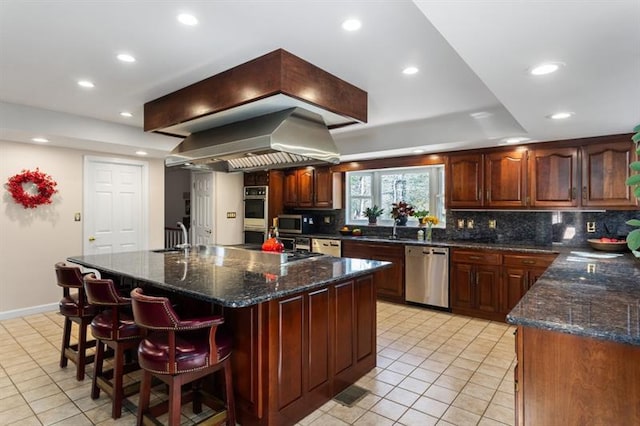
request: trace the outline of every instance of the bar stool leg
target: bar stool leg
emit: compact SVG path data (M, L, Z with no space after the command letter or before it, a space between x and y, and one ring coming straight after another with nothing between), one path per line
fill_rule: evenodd
M98 379L102 374L103 370L104 352L105 351L104 344L100 339L96 339L96 350L94 366L94 373L92 383L91 398L95 399L99 398L100 392L100 388L98 385Z
M70 342L72 323L68 317L65 317L64 321L64 325L61 350L60 367L63 368L67 366L68 362L66 355L66 350L69 346Z
M143 426L144 414L149 408L150 397L152 377L151 373L143 369L143 375L140 388L139 394L139 398L137 416L137 426Z
M169 410L168 414L170 426L180 426L181 406L181 393L182 381L179 376L175 376L170 382L169 391Z
M230 356L224 362L225 389L226 396L227 410L227 425L234 426L236 425L235 418L235 401L233 388L232 381L232 373L231 369Z
M113 388L112 417L116 419L121 417L123 394L124 357L124 352L123 345L116 344L116 350L114 360L115 364L113 370L114 377L113 378Z
M87 335L87 324L83 321L81 321L79 332L78 345L78 357L77 372L76 377L78 381L84 380L85 373L86 355L87 343L86 339Z

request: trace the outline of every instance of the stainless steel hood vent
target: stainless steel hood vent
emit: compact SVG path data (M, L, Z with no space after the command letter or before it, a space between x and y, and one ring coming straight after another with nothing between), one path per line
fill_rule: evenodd
M192 134L175 148L165 162L166 166L187 166L196 165L201 167L209 165L219 170L219 162L226 161L229 171L271 169L285 168L324 163L339 163L339 155L337 148L321 116L300 108L292 108Z

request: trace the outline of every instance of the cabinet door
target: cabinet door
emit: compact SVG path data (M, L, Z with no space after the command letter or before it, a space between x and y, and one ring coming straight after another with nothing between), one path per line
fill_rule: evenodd
M320 208L331 208L333 205L333 175L329 167L320 167L315 169L314 180L314 206Z
M482 265L475 265L475 298L477 309L484 312L492 313L501 311L500 306L499 292L500 286L500 266Z
M284 206L291 207L296 207L298 202L298 195L297 170L287 170L284 175L284 185L283 202Z
M601 144L589 145L582 148L582 205L594 207L624 207L635 206L637 202L631 191L631 187L624 184L630 173L629 165L633 160L634 153L633 145L630 141Z
M449 157L449 169L446 175L447 183L447 199L449 208L458 207L479 207L483 206L483 163L481 154L475 155L454 155Z
M503 283L503 298L502 305L504 313L509 313L515 306L526 292L529 287L529 275L526 269L510 267L505 267Z
M529 270L527 281L528 279L526 291L527 290L528 291L535 283L539 278L546 270L548 268L544 267L546 268L533 268Z
M457 308L470 309L475 307L474 298L474 285L475 281L474 276L473 265L462 263L451 263L451 275L450 280L451 296L450 294L452 308Z
M531 205L538 207L577 207L579 198L577 185L578 173L578 148L569 147L569 148L555 148L533 150L530 155L530 183Z
M305 168L303 169L299 169L297 173L297 203L298 207L313 207L314 193L314 168Z
M500 152L485 154L485 205L493 207L526 207L526 171L527 173L526 161L527 157L525 149L520 151Z

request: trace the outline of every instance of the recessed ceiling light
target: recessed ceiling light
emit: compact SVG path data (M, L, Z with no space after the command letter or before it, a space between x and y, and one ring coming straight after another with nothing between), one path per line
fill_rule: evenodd
M418 73L419 69L418 68L413 66L409 66L409 67L404 68L402 72L407 75L412 75Z
M144 156L148 154L146 151L139 150L135 152L136 154L140 156Z
M424 150L420 149L415 149L417 150L413 150L413 153L419 154L424 152Z
M85 80L81 80L77 82L78 85L84 88L93 88L96 86L91 81Z
M117 55L117 59L123 62L131 63L136 61L135 57L132 56L132 55L124 53L122 53Z
M558 70L562 64L557 62L551 62L547 63L543 63L534 67L530 70L530 74L536 76L540 75L544 75L552 73Z
M561 120L569 118L574 115L572 112L558 112L548 116L546 117L555 120Z
M504 142L508 144L513 144L523 142L529 140L529 138L525 137L511 137L503 139Z
M477 111L479 112L470 113L470 116L475 119L484 119L490 117L494 115L490 112L484 111Z
M357 19L348 19L343 22L342 27L344 30L349 31L356 31L360 29L362 24L360 23L362 22Z
M46 143L50 141L49 140L45 138L39 137L35 137L31 139L34 142L42 143Z
M123 117L128 118L132 117L132 113L124 111L119 113Z
M192 26L194 26L198 24L198 20L195 16L188 14L184 13L178 15L177 18L179 22L185 25Z

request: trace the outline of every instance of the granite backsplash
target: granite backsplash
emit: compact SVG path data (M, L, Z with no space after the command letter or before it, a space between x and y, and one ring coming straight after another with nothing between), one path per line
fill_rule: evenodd
M584 211L556 211L448 211L446 228L433 228L432 235L434 240L449 240L530 245L548 245L558 243L571 247L587 246L587 239L605 237L624 238L632 228L624 223L632 218L640 219L640 211L606 211L602 212ZM339 228L345 224L345 210L335 210L328 212L306 211L315 217L318 233L330 235L338 233ZM391 226L357 226L362 230L364 235L375 236L391 236ZM417 228L410 226L397 226L397 233L399 238L417 238ZM587 222L595 222L595 232L587 233ZM495 221L495 228L490 228L490 221Z

